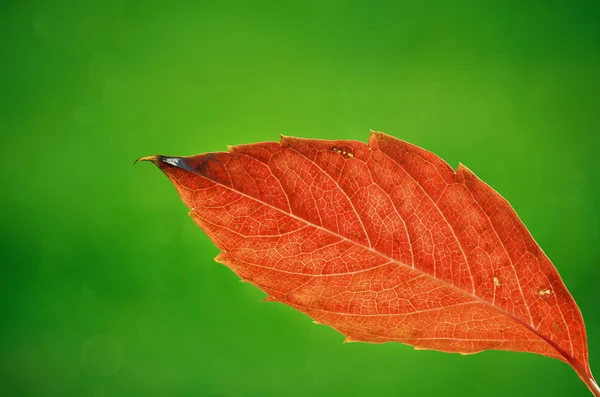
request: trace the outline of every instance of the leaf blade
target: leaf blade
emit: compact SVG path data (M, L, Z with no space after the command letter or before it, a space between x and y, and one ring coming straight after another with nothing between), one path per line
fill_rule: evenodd
M223 252L215 259L269 294L271 300L281 301L311 316L315 321L332 326L352 341L380 342L397 341L420 348L468 354L491 349L533 352L569 362L591 390L594 383L588 363L586 334L581 313L557 272L506 200L461 164L455 171L435 154L379 132L372 132L368 144L354 141L330 141L282 137L280 144L271 142L231 147L228 153L212 153L184 158L157 156L151 159L169 176L196 222Z

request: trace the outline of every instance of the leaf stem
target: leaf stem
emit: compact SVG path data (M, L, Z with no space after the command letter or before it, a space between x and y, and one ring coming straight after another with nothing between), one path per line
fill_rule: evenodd
M588 377L582 379L587 386L595 397L600 397L600 388L593 378L592 377Z
M594 396L599 397L600 397L600 388L596 382L595 381L595 380L590 378L590 384L588 384L588 386L594 395Z
M584 367L582 367L580 363L576 362L575 363L571 362L571 364L581 379L586 385L595 397L600 397L600 388L591 374L591 372L586 371Z

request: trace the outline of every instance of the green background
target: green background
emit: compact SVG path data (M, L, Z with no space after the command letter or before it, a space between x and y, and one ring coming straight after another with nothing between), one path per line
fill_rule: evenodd
M293 136L366 140L372 127L434 151L455 167L460 160L507 197L560 272L585 316L590 344L591 366L600 374L600 166L600 26L598 1L497 2L213 1L4 1L0 6L1 79L0 146L2 179L0 240L2 271L0 282L0 393L4 396L452 396L587 396L589 392L570 368L559 361L524 353L490 352L469 356L417 351L405 345L342 344L343 336L278 303L257 303L265 295L211 260L218 250L193 223L169 181L149 164L131 165L137 157L156 153L183 155L222 150L228 145L278 139L280 133Z

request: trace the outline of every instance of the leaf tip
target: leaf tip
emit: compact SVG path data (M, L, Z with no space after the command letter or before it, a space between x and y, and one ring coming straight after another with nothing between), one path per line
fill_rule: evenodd
M158 155L151 155L149 156L144 156L139 158L134 161L133 165L136 165L137 163L145 161L149 161L155 163L160 160L160 156Z

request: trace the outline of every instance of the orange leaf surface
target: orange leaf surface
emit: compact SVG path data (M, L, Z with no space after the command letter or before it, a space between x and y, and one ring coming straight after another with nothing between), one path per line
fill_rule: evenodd
M379 343L394 341L425 349L467 354L493 349L536 353L567 362L596 396L600 394L589 367L585 326L580 311L551 262L537 244L508 202L461 163L455 172L447 163L431 152L377 131L371 133L368 144L355 141L334 141L281 137L281 143L270 142L230 147L228 152L182 157L152 156L141 159L152 161L171 179L194 220L222 251L215 259L268 294L268 300L284 303L341 332L348 340Z

